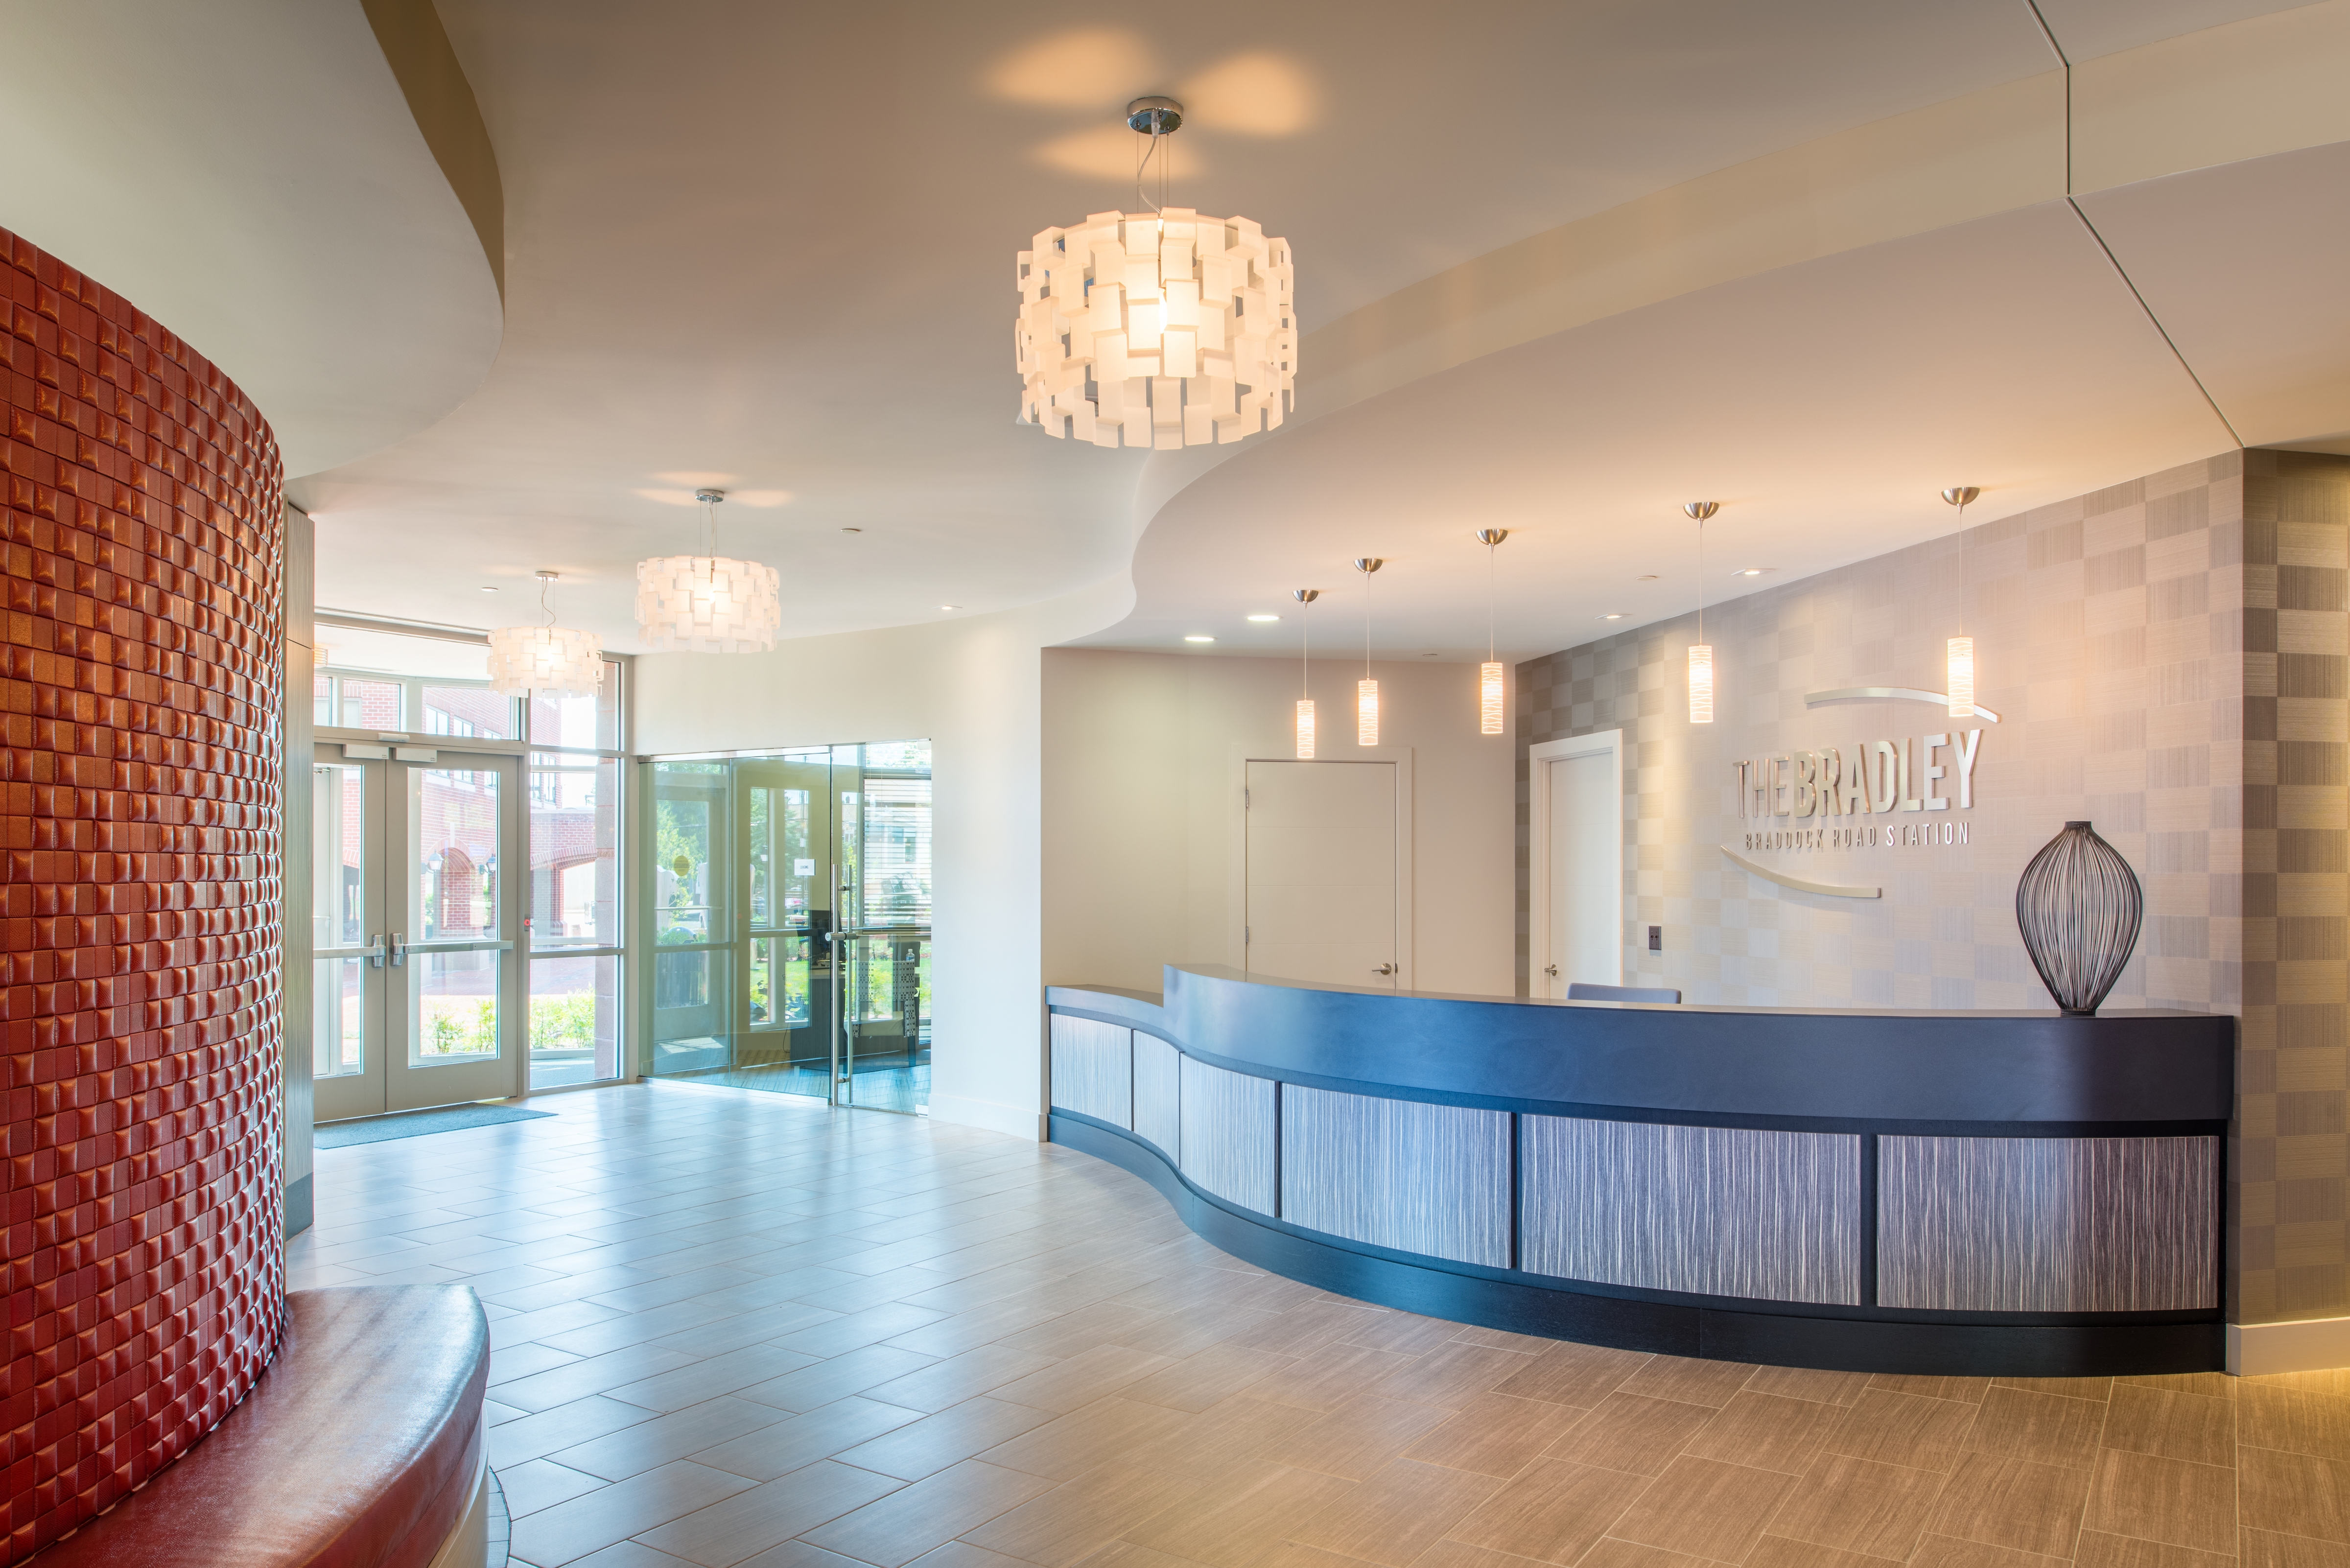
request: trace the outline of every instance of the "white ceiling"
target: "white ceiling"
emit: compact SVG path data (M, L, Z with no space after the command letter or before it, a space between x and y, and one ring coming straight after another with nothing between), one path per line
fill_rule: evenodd
M1692 597L1674 505L1700 493L1722 501L1717 563L1804 572L1949 530L1939 483L1982 483L1987 516L2224 448L2225 431L2061 203L1833 255L1589 323L1332 411L1301 373L1305 421L1191 468L1058 442L1014 423L1011 257L1036 228L1132 202L1124 101L1164 90L1188 101L1172 200L1257 218L1296 246L1302 318L1312 329L1503 245L1783 149L2047 72L2053 57L2024 0L1496 0L1095 5L1077 14L922 0L816 8L755 0L438 0L497 152L507 206L504 339L477 248L370 45L357 0L227 0L195 14L167 0L0 1L0 19L44 64L6 88L50 154L0 170L0 220L104 279L194 341L254 393L288 446L292 496L317 517L322 605L463 626L535 618L536 568L562 571L561 616L632 648L632 562L690 546L697 484L726 487L722 546L781 566L792 635L901 624L1028 603L1133 571L1135 615L1095 640L1155 648L1204 626L1224 651L1289 646L1290 623L1253 634L1235 618L1305 579L1342 596L1345 556L1370 547L1396 557L1377 584L1391 652L1475 653L1486 595L1469 526L1509 524L1502 642L1524 652L1582 639L1603 608L1654 619ZM2087 201L2249 439L2318 441L2350 428L2338 367L2350 335L2328 265L2344 240L2342 170L2325 148L2132 185ZM2282 8L2256 0L2041 0L2051 28L2076 60ZM103 99L125 130L76 140L63 130Z
M0 0L6 156L0 158L0 224L124 296L214 362L256 402L277 437L289 475L328 469L392 443L441 418L478 388L499 348L499 297L479 240L436 165L356 0Z

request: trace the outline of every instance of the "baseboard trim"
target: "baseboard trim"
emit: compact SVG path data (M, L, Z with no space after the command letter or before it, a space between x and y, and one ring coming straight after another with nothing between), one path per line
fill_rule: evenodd
M2258 1324L2228 1324L2226 1328L2226 1371L2242 1376L2350 1367L2350 1316Z
M974 1127L1036 1142L1046 1141L1045 1117L1037 1110L993 1102L933 1094L928 1105L931 1121Z

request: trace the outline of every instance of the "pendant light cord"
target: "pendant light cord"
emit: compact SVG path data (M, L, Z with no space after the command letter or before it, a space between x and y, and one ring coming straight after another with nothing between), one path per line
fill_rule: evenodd
M1699 577L1697 640L1700 645L1704 645L1703 620L1704 607L1702 550L1704 518L1698 519L1697 567Z
M551 575L542 575L540 579L542 584L542 610L545 617L544 626L551 628L555 618L550 600L554 579Z
M1497 542L1488 544L1489 556L1489 645L1488 663L1496 661L1495 648L1495 598L1497 592Z
M1163 132L1147 133L1145 147L1136 172L1138 203L1149 206L1155 213L1162 212L1166 192L1168 160L1159 154L1159 144L1163 139ZM1156 157L1158 162L1159 181L1159 201L1153 202L1148 193L1144 182L1144 173Z
M1308 668L1310 643L1310 628L1307 612L1311 600L1301 600L1300 624L1301 628L1301 700L1310 698L1310 678Z

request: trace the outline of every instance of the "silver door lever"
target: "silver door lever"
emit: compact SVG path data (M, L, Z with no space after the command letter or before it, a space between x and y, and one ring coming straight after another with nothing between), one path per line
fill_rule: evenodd
M1390 963L1384 963L1372 972L1383 976L1390 976L1397 972L1395 964Z

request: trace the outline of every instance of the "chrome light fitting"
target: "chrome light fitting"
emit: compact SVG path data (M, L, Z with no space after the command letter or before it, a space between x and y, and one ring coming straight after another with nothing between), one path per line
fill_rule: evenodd
M1495 550L1510 535L1507 529L1488 528L1476 531L1474 537L1489 550L1489 659L1481 665L1479 703L1481 735L1497 735L1505 732L1505 690L1503 668L1495 653L1494 609L1497 584Z
M1950 716L1954 719L1976 716L1974 642L1971 637L1949 638L1946 648L1947 686ZM1946 503L1956 507L1962 518L1965 506L1978 498L1981 491L1978 485L1947 487L1939 493Z
M1024 382L1019 422L1043 426L1048 435L1101 445L1176 450L1187 445L1232 441L1279 425L1293 410L1298 340L1293 261L1287 241L1265 235L1253 219L1211 217L1165 203L1168 161L1161 142L1182 123L1182 105L1170 99L1147 96L1128 105L1125 122L1144 138L1136 176L1138 212L1092 213L1077 226L1044 228L1018 255L1015 278L1021 303L1015 324L1015 367ZM1159 194L1155 202L1145 192L1145 177L1156 162Z
M504 696L526 699L531 697L581 698L597 695L605 675L600 638L594 632L556 627L550 597L560 574L542 570L535 575L542 587L543 624L536 627L508 627L489 631L488 677L493 690Z
M1379 743L1379 701L1378 681L1371 676L1371 649L1370 615L1367 591L1369 579L1384 564L1382 557L1357 557L1351 563L1365 578L1365 676L1357 684L1357 742L1358 746L1374 747Z
M1693 724L1713 722L1715 694L1713 648L1704 639L1703 621L1704 597L1703 592L1702 541L1704 523L1718 512L1720 504L1711 501L1686 502L1682 509L1698 525L1698 576L1699 580L1697 640L1687 649L1689 722Z
M1301 696L1295 706L1295 756L1300 760L1312 760L1315 757L1316 730L1315 703L1310 695L1310 637L1307 618L1301 609ZM1303 607L1308 606L1319 597L1320 590L1310 588L1293 589L1292 597Z
M705 487L694 493L701 508L701 533L696 545L707 543L708 554L650 558L638 563L636 612L640 636L652 651L745 652L772 650L780 627L779 573L762 564L716 555L716 508L725 499L723 491Z

